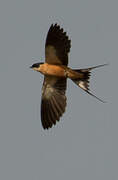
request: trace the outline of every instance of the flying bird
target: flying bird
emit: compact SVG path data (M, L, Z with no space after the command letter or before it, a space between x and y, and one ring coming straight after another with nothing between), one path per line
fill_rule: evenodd
M50 128L57 123L55 122L58 121L65 111L66 105L66 95L65 95L67 84L67 78L71 79L74 83L89 94L93 96L99 100L103 101L97 97L90 92L89 88L89 84L90 72L92 69L100 67L106 65L106 64L96 66L88 68L82 69L72 69L68 67L68 54L70 51L71 45L71 41L68 37L66 33L60 26L56 24L52 24L48 32L45 45L45 63L42 62L33 64L30 68L43 74L44 76L44 80L42 88L41 110L41 120L43 128L46 129Z

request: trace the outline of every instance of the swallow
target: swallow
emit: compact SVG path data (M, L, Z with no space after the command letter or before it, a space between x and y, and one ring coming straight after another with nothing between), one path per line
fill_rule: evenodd
M88 68L82 69L73 69L68 67L68 55L70 51L71 45L71 41L64 30L60 26L56 24L52 24L49 29L48 33L47 34L45 45L45 63L42 62L33 64L30 68L43 74L44 76L44 80L42 88L41 110L41 120L43 128L46 129L50 128L54 125L55 125L57 121L59 121L61 116L62 116L65 111L66 105L66 97L65 92L66 94L67 80L68 78L72 80L76 85L85 91L99 100L103 102L103 101L91 93L89 87L89 83L90 73L93 69L107 65L107 64L100 65Z

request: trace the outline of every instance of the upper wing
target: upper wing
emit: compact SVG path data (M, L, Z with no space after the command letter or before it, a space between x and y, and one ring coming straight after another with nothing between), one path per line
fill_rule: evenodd
M42 94L41 111L41 120L43 128L46 129L51 128L54 123L55 126L57 120L58 122L60 118L65 111L66 103L66 98L65 94L66 88L66 84L67 80L63 78L58 78L46 77L45 75L45 77L42 89Z
M67 65L68 63L68 53L70 52L71 42L68 38L68 35L67 37L66 32L63 32L63 30L60 26L56 24L54 25L52 24L48 32L45 45L45 50L46 62L50 64L58 64Z

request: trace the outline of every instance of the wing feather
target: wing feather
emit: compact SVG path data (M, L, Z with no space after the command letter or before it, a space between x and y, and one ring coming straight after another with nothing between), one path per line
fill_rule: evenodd
M70 52L71 42L68 38L67 34L66 36L66 31L65 33L61 27L60 29L60 26L56 24L54 25L52 24L48 32L45 45L45 50L46 62L50 64L62 64L67 66L68 62L68 53Z
M45 78L47 77L45 77L43 85L42 99L41 106L41 120L43 128L46 129L51 128L53 124L54 125L55 125L57 120L58 122L60 118L65 111L66 105L66 95L65 97L66 84L67 80L62 78L61 79L57 78L53 81L51 77ZM61 84L62 81L62 86L60 86ZM60 87L62 88L59 88Z
M43 100L42 101L41 108L42 106L41 111L41 119L43 119L42 124L42 125L44 128L44 130L47 126L51 128L52 127L52 123L51 119L49 115L49 110L48 106L47 101ZM45 108L46 110L48 112L45 112Z

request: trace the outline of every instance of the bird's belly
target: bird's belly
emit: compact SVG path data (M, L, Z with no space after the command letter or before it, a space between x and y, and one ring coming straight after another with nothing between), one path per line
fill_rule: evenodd
M41 72L45 75L55 76L60 77L65 77L66 76L65 69L64 67L56 65L53 65L45 63L41 68Z

